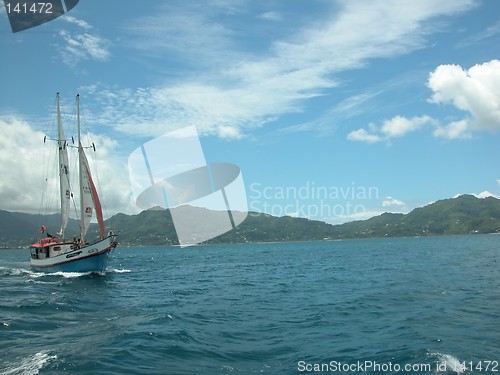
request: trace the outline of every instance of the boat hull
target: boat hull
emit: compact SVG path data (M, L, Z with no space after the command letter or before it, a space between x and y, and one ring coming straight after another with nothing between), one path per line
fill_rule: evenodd
M59 254L54 255L51 248L49 252L50 256L43 258L33 256L33 251L30 263L32 268L46 272L97 272L102 273L106 270L109 253L113 250L116 245L114 236L110 236L96 243L79 248L75 248L68 251L63 251ZM55 244L51 247L58 247L65 248L59 244ZM37 249L36 245L31 248Z

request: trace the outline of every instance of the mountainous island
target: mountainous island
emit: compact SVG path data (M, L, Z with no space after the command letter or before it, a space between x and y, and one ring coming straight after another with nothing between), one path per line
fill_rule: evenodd
M324 222L286 216L277 217L250 211L244 222L231 231L207 242L212 243L273 242L348 239L359 238L384 237L425 236L483 233L500 233L500 200L493 197L480 198L470 195L463 195L455 198L442 200L414 210L407 214L395 213L385 213L367 220L350 222L339 225L332 225ZM116 214L106 221L106 226L119 232L119 241L121 246L151 245L174 245L178 243L171 215L169 210L146 210L136 215ZM0 247L24 247L36 238L39 233L41 216L0 210ZM59 215L55 214L44 219L43 223L48 228L57 228L59 221ZM78 233L78 222L72 220L66 233Z

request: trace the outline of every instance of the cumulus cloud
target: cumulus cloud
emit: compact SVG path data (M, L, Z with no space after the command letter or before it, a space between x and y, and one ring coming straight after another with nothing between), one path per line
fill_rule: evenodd
M40 155L40 148L43 143L44 134L33 130L25 121L10 117L11 118L0 118L0 173L2 177L0 180L0 198L3 209L14 211L23 211L29 208L39 207L41 197L40 188L43 181L42 176L43 176Z
M369 209L347 215L340 215L333 217L321 218L326 222L335 225L351 222L357 221L366 220L384 213L384 211L375 209L373 210Z
M483 199L485 198L492 197L498 199L500 199L500 195L492 193L488 191L482 191L484 192L476 193L470 193L466 195L472 195L476 197L477 198ZM452 198L457 198L465 194L457 194Z
M382 203L382 207L395 207L393 206L399 207L403 206L406 204L402 201L389 196L385 198Z
M420 129L427 125L431 125L433 129L433 135L438 138L455 139L463 139L470 138L473 132L483 130L493 131L500 130L500 79L500 60L494 60L476 65L467 70L457 65L440 65L434 71L430 73L427 85L433 92L429 102L433 104L451 105L461 111L466 112L467 116L461 119L444 124L426 115L407 118L399 115L385 121L380 127L370 124L368 129L361 128L350 132L347 137L350 140L371 143L386 141L402 136Z
M471 137L471 133L470 124L468 120L464 119L465 120L456 121L452 122L445 126L439 126L434 130L433 135L436 137L451 139L465 139Z
M425 116L415 117L409 119L401 116L396 116L391 119L384 122L380 130L384 134L389 138L394 138L403 136L410 132L413 132L419 129L423 126L433 121L429 116Z
M403 117L398 115L388 120L384 121L382 125L378 128L375 124L370 124L368 130L363 128L350 132L347 136L348 139L354 141L364 141L362 142L372 143L392 140L390 139L401 137L411 132L417 131L426 125L435 123L435 120L428 116L418 116L410 118Z
M2 209L21 212L33 212L41 208L42 194L46 194L48 189L56 194L52 200L46 195L47 210L54 213L59 209L57 205L58 184L57 179L57 157L48 158L43 156L49 153L54 144L50 141L44 142L44 133L36 130L25 120L10 116L1 116L0 121L0 173L2 177L0 181L0 200L2 204ZM92 170L95 166L94 177L99 183L104 203L108 216L118 212L127 212L131 213L137 211L131 198L130 186L126 169L115 156L118 143L104 136L92 135L92 139L96 145L98 158L90 150L88 155Z
M370 143L374 143L379 142L383 140L381 136L377 134L375 134L376 130L373 132L368 131L365 129L361 128L351 132L348 134L347 139L354 141L360 141Z
M243 138L243 134L241 134L240 130L236 127L231 126L227 125L223 125L218 127L218 136L223 139L239 139Z
M373 208L375 209L368 209L348 215L343 215L332 217L324 218L320 218L328 223L336 225L355 221L367 220L376 216L380 216L388 211L387 208L381 209ZM392 209L391 211L394 213L407 213L411 210L400 208L398 209Z
M484 191L478 194L473 194L478 198L482 198L493 197L499 199L500 199L500 196L496 194L494 194L488 191Z
M430 74L427 86L434 92L430 99L430 103L452 105L458 109L467 113L467 117L436 129L433 135L451 139L469 137L472 131L483 130L495 131L500 129L500 60L493 60L485 63L476 65L467 70L457 65L440 65Z

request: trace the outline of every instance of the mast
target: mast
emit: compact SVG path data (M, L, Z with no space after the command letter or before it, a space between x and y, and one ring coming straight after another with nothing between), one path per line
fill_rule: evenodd
M59 99L59 91L56 95L57 127L58 125L58 146L59 168L60 195L61 207L61 227L58 233L64 239L64 234L69 220L70 198L69 165L66 140L65 137L62 123Z
M79 175L80 197L80 230L81 228L80 237L81 241L84 245L85 241L84 239L86 232L85 223L84 192L84 177L83 173L84 173L82 166L82 160L83 148L81 142L80 112L80 97L78 93L76 97L77 109L77 133L78 145L79 167Z

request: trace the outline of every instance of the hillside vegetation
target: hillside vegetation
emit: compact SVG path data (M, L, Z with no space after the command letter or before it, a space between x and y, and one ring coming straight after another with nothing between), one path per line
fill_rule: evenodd
M414 210L407 214L387 213L362 221L351 222L339 225L332 225L324 222L286 216L276 217L265 214L250 212L243 223L231 231L209 241L209 243L226 243L294 241L382 237L423 236L483 233L500 233L500 200L492 197L480 199L470 195L464 195L456 198L442 200ZM106 226L119 232L119 242L121 246L154 245L173 245L178 244L170 210L148 210L135 215L116 214L107 221ZM41 223L45 225L48 231L57 232L59 216L54 214L44 220L38 215L15 213L0 210L0 246L25 246L38 237ZM71 220L68 232L71 236L78 231L78 222ZM95 228L91 228L91 232L95 232Z

